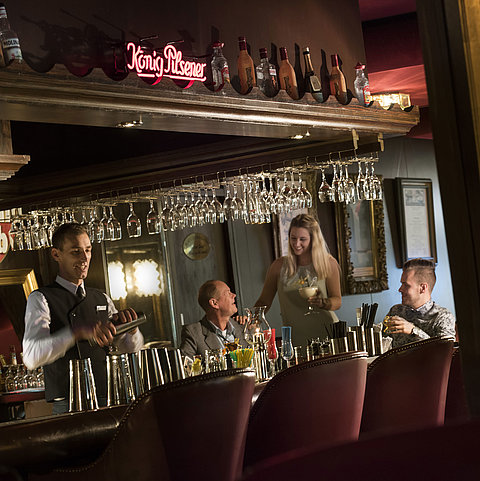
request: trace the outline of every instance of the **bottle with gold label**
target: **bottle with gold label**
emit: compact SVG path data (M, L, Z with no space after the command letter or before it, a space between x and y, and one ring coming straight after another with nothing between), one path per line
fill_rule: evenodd
M338 61L338 56L339 55L336 54L332 55L331 54L332 68L330 76L330 86L331 94L335 96L338 102L342 104L347 104L348 100L347 90L345 77L343 73L340 69Z
M279 68L279 78L280 88L285 90L290 97L295 100L299 100L299 94L297 81L295 71L293 67L290 63L288 59L287 49L284 47L280 47L280 56L281 60Z
M240 93L245 94L249 92L252 87L256 86L255 71L254 64L252 59L247 50L247 46L246 37L239 37L239 46L240 52L237 60L238 74L240 82Z

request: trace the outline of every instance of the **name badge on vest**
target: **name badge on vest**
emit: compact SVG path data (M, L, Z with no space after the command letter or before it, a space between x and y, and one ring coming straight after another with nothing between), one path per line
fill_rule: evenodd
M97 312L101 311L105 311L107 310L107 306L105 305L98 305L96 306L96 310Z

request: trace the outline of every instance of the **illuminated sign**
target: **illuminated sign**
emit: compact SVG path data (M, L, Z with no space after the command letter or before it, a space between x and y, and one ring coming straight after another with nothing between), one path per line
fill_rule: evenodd
M3 222L1 223L0 224L0 262L2 262L6 255L10 246L9 235L8 235L12 224Z
M205 73L206 63L197 62L183 59L183 54L172 45L166 45L162 53L143 47L132 42L129 42L126 47L127 58L128 58L127 68L131 71L135 71L137 75L152 85L158 84L164 76L175 80L186 81L189 83L183 88L188 88L192 86L195 81L204 82L206 79Z

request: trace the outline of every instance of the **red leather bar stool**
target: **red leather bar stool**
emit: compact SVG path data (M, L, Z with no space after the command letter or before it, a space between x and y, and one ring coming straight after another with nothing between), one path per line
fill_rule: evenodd
M432 338L405 345L386 352L369 365L367 375L367 382L360 437L367 435L379 435L442 425L444 421L446 394L453 347L453 340L442 338Z
M248 428L244 466L251 466L264 459L310 445L315 444L325 447L358 439L366 380L367 360L367 353L353 352L323 358L294 366L279 373L271 380L260 394L251 410Z

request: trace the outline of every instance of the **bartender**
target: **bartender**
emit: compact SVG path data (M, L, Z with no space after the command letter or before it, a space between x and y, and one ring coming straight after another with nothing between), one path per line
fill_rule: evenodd
M116 330L114 324L126 323L136 319L138 315L130 308L118 312L110 298L99 290L85 287L84 280L87 276L91 259L92 247L88 234L84 227L77 223L64 223L53 233L51 255L58 264L58 274L54 283L32 292L28 298L25 316L25 332L23 340L23 361L28 370L44 366L46 400L53 403L53 414L68 412L69 370L69 360L90 358L95 379L99 406L106 406L106 352L104 347L114 342L120 352L135 352L143 347L143 337L137 327L114 340Z

